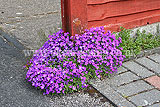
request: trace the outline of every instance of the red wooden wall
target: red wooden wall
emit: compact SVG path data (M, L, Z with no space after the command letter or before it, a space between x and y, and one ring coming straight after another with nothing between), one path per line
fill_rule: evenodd
M94 27L100 26L104 26L106 30L117 31L119 30L120 26L122 26L126 28L134 28L140 26L157 22L160 22L160 0L61 0L62 6L62 14L63 30L68 31L73 35L77 33L82 33L84 29Z

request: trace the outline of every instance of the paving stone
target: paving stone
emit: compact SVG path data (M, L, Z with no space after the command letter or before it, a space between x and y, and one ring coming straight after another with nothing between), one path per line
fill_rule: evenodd
M146 79L145 80L160 90L160 77L156 76L151 76L153 77L150 77Z
M141 58L140 58L136 60L137 62L145 66L149 69L159 74L160 74L160 64L158 64L149 59L145 57Z
M121 67L118 68L117 73L118 74L123 73L127 71L127 69L125 69L125 68L121 66Z
M110 100L117 105L122 106L122 105L128 107L135 107L132 103L128 101L117 92L111 87L105 83L103 82L105 81L100 81L99 79L99 81L94 83L94 84L91 85L95 88L102 94ZM96 84L97 83L99 84Z
M130 102L128 101L124 101L122 102L119 104L118 103L118 107L137 107Z
M160 65L160 55L158 54L154 54L150 56L147 56L156 62L158 62Z
M154 87L148 84L142 80L138 80L140 81L133 82L129 84L122 86L118 87L117 91L123 95L126 96L130 96L138 93L146 90L154 88Z
M155 89L154 90L150 90L150 91L139 94L129 98L129 100L135 104L137 105L135 106L145 106L153 104L160 101L160 91L159 91Z
M146 107L160 107L160 103L156 103L158 104L154 104Z
M149 77L150 76L155 74L151 72L147 69L138 64L133 61L129 61L123 64L123 66L124 66L130 70L135 73L139 76L143 78Z
M105 82L106 80L105 79L101 80L97 78L98 79L94 79L90 80L90 84L91 84L95 87L99 89L103 86L102 85L104 86L109 85Z
M135 80L137 80L141 78L139 77L134 74L130 72L126 72L121 74L120 74L107 79L106 80L105 82L111 86L113 88L117 88L115 87L119 86L123 84L126 84Z

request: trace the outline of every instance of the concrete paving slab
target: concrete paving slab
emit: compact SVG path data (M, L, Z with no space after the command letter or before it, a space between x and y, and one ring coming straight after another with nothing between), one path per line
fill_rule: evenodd
M160 103L156 103L158 104L154 104L146 107L160 107Z
M120 66L117 70L117 74L123 73L127 71L128 71L128 70L121 66L121 68Z
M159 74L160 74L160 64L158 64L149 59L145 57L141 58L140 58L135 61L143 65L149 69Z
M160 64L160 55L158 54L154 54L149 56L147 56L156 62Z
M10 18L10 19L15 17L22 16L29 16L37 14L51 12L55 11L59 11L60 13L60 6L61 8L60 0L32 0L28 1L24 0L0 0L1 4L0 5L1 9L0 7L0 18Z
M151 105L152 104L160 101L160 91L159 91L155 89L153 90L139 94L129 98L130 101L134 103L138 106L144 106Z
M111 86L107 84L105 80L105 84L104 81L101 81L97 79L96 81L92 81L92 83L91 83L94 88L95 88L101 93L115 104L118 106L134 107L136 106L134 105L130 102L128 101L117 92L111 87L109 87Z
M45 32L47 36L49 35L49 31L55 32L55 29L60 28L61 24L61 1L59 0L29 0L31 1L23 0L0 0L0 27L6 31L16 36L21 43L22 43L27 47L31 49L37 49L40 47L43 37L40 37L37 33L41 31L41 29Z
M117 88L117 92L118 92L127 97L133 95L140 93L140 92L148 90L154 88L154 87L148 84L142 80L138 80L140 81L133 82L129 84L122 86L121 86Z
M29 20L24 20L24 21L12 24L10 25L14 25L14 30L12 27L9 32L10 33L16 36L20 42L26 46L27 48L34 49L38 49L42 44L41 42L47 41L42 39L47 37L50 33L50 31L55 32L55 29L53 28L58 28L60 25L60 20L59 22L60 16L60 15L55 14L51 15L48 15L41 17L37 18L33 18ZM43 31L45 34L47 35L43 35ZM7 26L4 26L4 30L5 28ZM6 29L8 29L7 27ZM43 37L44 36L46 37Z
M153 75L156 75L147 69L138 64L133 61L129 61L123 64L123 66L124 66L136 74L142 78L145 78Z
M105 82L111 86L113 88L115 88L121 85L129 83L136 80L140 79L140 77L139 77L134 74L130 72L126 72L121 74L113 76L112 77L105 80Z
M128 101L124 101L122 102L117 106L120 107L137 107L135 105Z

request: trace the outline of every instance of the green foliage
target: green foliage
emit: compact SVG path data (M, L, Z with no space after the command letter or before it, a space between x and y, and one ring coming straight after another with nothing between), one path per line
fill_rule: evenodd
M138 55L141 51L149 49L154 49L152 48L159 47L160 45L160 35L152 35L151 33L147 34L145 30L142 32L141 33L138 29L135 37L131 37L131 31L130 29L126 29L122 27L121 26L121 31L118 33L116 35L117 38L120 37L122 38L122 44L121 42L120 47L124 48L123 49L122 53L127 57L125 58L128 58L132 56Z

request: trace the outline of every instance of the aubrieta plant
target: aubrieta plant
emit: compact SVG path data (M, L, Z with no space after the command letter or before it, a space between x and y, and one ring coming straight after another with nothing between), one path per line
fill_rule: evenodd
M27 66L28 71L26 75L26 79L30 82L31 82L33 86L38 87L43 90L45 90L45 94L53 93L54 94L61 94L70 93L74 91L78 91L87 87L89 82L89 79L94 78L101 78L108 75L116 72L118 67L120 67L125 56L123 55L122 54L121 50L123 50L120 46L121 41L122 43L120 36L117 40L114 34L112 34L109 30L106 34L103 27L98 27L96 28L92 28L88 30L85 30L85 33L79 35L77 34L74 36L70 36L69 33L65 33L61 30L56 33L52 34L54 35L49 35L49 40L45 42L45 43L40 49L35 52L32 58L28 67Z

